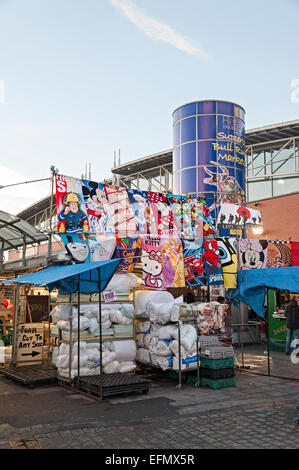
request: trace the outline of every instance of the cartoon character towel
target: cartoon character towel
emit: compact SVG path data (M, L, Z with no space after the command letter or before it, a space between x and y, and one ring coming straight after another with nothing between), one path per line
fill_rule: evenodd
M150 234L151 232L151 215L150 206L148 198L148 195L146 191L141 191L133 189L127 189L128 198L129 198L135 218L135 221L137 226L137 230L139 235Z
M192 228L191 207L187 200L186 196L177 195L169 194L167 198L173 212L174 218L175 231L176 231L179 237L184 238L194 238Z
M149 235L142 237L142 250L143 272L143 286L150 289L165 289L171 287L185 287L184 264L183 258L182 243L178 237Z
M162 259L163 285L164 288L175 287L185 287L184 262L183 257L182 242L179 237L164 236L162 239L162 249L161 253Z
M78 264L86 262L87 263L91 261L90 251L88 241L86 234L82 232L83 233L78 233L70 235L71 234L60 234L62 240L65 246L67 252L72 262Z
M106 261L111 259L115 250L116 243L116 239L114 235L108 235L88 234L88 241L90 252L91 262Z
M268 245L267 260L267 267L270 268L285 267L292 266L292 260L291 243L280 241L269 241Z
M143 274L143 287L149 289L162 289L163 285L162 250L163 244L160 236L156 235L146 235L142 237L142 252Z
M195 239L194 241L190 241L185 239L182 240L183 244L183 252L185 272L185 278L187 286L203 286L207 284L207 281L204 268L203 257L203 238L199 239Z
M240 239L238 242L239 264L239 270L246 270L266 268L267 264L267 259L268 241L264 240L248 239Z
M205 240L203 244L203 256L205 269L207 277L208 285L223 285L224 281L223 280L222 270L221 266L220 253L217 241L212 239L208 240Z
M111 185L106 185L104 186L108 201L110 205L111 214L112 222L115 228L115 234L120 235L133 235L137 233L137 229L134 215L127 193L126 189L122 187Z
M188 201L191 207L192 225L192 229L194 238L208 237L209 236L216 233L216 230L214 222L211 216L205 200L204 198L200 198L188 197Z
M237 240L235 238L227 237L217 238L216 239L219 247L220 257L225 288L228 289L237 287L237 280L236 276L238 268Z
M122 260L117 270L118 273L128 273L132 272L137 262L141 262L140 261L139 257L141 253L142 243L140 237L116 237L116 247L114 255L114 258L121 259Z
M81 232L88 232L89 228L88 219L85 207L82 189L82 180L62 175L55 175L56 185L56 196L57 218L58 222L57 229L59 233L73 234Z
M95 234L114 233L115 231L114 221L113 220L110 213L110 206L102 183L86 180L82 180L82 190L89 222L90 228L90 232Z
M154 217L158 235L168 235L174 233L174 218L173 213L171 207L168 202L166 195L162 193L153 192L149 191L148 193L148 197L150 204Z

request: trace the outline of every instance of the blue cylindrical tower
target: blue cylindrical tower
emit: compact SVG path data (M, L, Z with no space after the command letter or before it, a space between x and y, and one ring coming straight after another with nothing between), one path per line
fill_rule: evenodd
M187 103L173 111L173 190L174 194L184 194L192 196L206 196L208 206L214 213L214 208L222 202L234 202L242 204L246 202L245 165L245 110L240 106L231 102L211 100Z

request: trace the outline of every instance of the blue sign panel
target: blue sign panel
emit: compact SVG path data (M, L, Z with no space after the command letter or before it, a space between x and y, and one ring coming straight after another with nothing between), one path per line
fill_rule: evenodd
M245 189L245 112L243 108L233 103L221 101L201 101L184 105L174 111L173 115L174 131L174 160L173 168L174 174L173 181L174 185L173 190L175 194L192 194L206 197L209 208L213 211L222 202L246 203Z

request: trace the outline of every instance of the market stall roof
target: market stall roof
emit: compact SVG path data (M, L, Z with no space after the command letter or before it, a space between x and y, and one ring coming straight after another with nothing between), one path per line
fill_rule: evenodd
M264 305L266 290L266 288L285 290L296 293L299 293L299 267L283 267L279 268L270 268L250 270L242 271L238 271L237 276L237 289L231 289L227 291L227 297L231 299L236 299L248 305L255 311L257 315L263 318L264 316Z
M111 278L115 272L121 261L120 259L114 259L112 260L79 264L56 266L49 267L34 273L29 274L1 282L1 284L29 284L37 286L48 286L50 291L57 288L61 294L66 294L75 293L78 291L85 294L91 294L99 291L99 286L98 284L100 276L100 290L103 291L107 286ZM80 289L78 289L79 274L80 276Z
M0 211L0 248L4 250L15 249L21 246L25 243L26 245L35 243L39 243L48 240L48 236L36 229L31 225L27 222L18 217L15 217L3 211Z

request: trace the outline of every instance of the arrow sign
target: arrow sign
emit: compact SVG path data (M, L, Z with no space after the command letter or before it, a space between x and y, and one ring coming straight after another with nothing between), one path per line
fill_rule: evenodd
M40 352L34 351L30 352L32 353L23 353L20 355L25 356L29 356L33 357L40 354Z
M35 363L42 362L42 356L44 336L44 323L25 323L23 324L19 324L17 330L17 363L23 364L27 362L28 363Z

